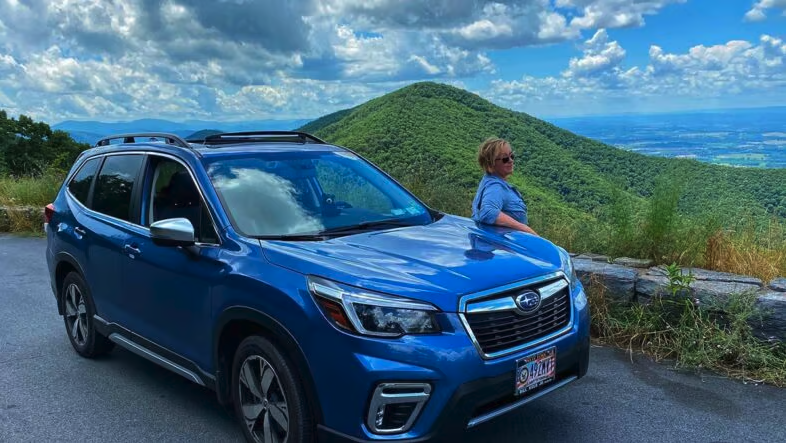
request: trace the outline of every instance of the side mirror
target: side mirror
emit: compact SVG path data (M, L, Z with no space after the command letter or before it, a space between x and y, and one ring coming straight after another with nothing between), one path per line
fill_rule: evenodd
M153 243L160 246L170 246L174 247L179 246L185 247L195 245L195 240L194 227L188 219L184 218L173 218L158 221L151 224L150 229L152 237Z

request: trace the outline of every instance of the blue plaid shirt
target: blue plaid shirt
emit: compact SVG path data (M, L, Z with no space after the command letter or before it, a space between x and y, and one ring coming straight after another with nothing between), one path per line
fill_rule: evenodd
M488 224L494 224L501 211L521 223L528 224L527 211L527 207L521 195L518 190L501 177L486 173L480 181L473 203L472 219L477 222Z

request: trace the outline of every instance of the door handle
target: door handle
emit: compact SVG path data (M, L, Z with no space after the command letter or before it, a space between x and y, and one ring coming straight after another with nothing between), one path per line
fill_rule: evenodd
M133 258L134 255L138 255L141 254L141 250L139 248L132 245L125 245L123 250Z
M80 237L85 235L86 233L86 232L83 228L76 226L78 227L74 227L74 232L80 236Z

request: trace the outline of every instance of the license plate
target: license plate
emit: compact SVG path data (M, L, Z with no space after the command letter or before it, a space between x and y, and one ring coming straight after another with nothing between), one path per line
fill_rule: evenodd
M555 380L556 368L556 347L552 347L543 351L518 359L516 365L515 395L520 395Z

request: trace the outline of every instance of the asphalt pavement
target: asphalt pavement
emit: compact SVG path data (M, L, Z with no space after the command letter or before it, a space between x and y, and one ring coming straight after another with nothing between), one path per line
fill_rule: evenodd
M213 393L118 347L109 356L96 360L81 359L71 348L51 290L44 256L45 239L0 235L0 442L242 442L242 435L232 419L217 403ZM786 442L786 390L764 385L746 384L714 375L687 373L612 348L593 347L588 376L550 395L468 432L465 443L515 442L740 442Z

